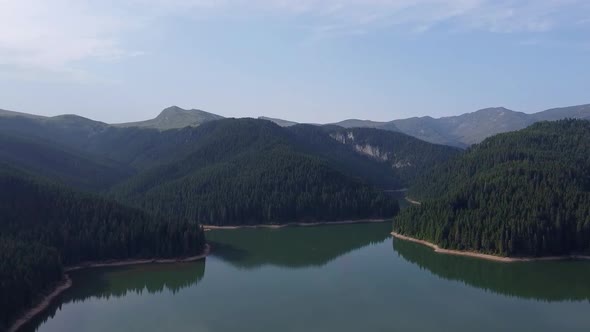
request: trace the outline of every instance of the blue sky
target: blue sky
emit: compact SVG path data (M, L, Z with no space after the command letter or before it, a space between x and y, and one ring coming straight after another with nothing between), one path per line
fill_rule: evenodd
M278 0L104 0L0 0L0 108L46 115L73 113L107 122L121 122L151 118L170 105L202 109L226 116L271 116L306 122L328 122L351 118L383 120L429 115L436 117L459 114L493 106L504 106L518 111L533 112L553 107L590 103L587 80L590 75L590 1L582 0Z

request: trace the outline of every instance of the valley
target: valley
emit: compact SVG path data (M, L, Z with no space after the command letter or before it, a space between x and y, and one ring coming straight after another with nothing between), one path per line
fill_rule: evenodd
M395 243L406 240L432 246L437 252L521 264L532 261L562 258L581 259L590 252L588 185L589 121L565 120L537 123L523 130L493 136L465 150L453 146L429 143L396 130L379 129L374 123L345 122L363 127L347 128L335 125L275 124L276 120L223 118L199 111L170 107L153 121L112 125L71 115L50 118L10 112L0 113L0 178L3 190L0 211L1 272L14 278L2 282L1 320L6 327L30 308L41 302L55 287L67 294L69 290L58 288L73 273L72 266L102 268L140 264L166 263L174 266L205 257L211 247L211 255L242 255L241 251L215 239L218 231L227 235L269 231L272 239L281 233L305 232L307 237L340 228L361 229L376 226L383 242L394 229ZM37 322L37 316L30 313L19 323ZM317 244L300 248L301 253L323 245ZM262 248L277 250L287 242ZM578 116L583 116L583 109L573 108ZM553 117L567 116L563 110ZM54 302L62 297L56 292Z

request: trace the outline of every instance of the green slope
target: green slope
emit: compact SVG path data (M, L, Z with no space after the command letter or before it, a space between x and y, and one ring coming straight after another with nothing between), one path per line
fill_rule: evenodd
M423 201L423 205L405 210L394 220L394 229L400 233L434 242L445 248L472 250L488 253L512 256L561 255L590 252L590 122L581 120L562 120L555 122L541 122L521 131L494 136L471 148L464 154L438 168L420 180L409 192L412 197Z
M184 159L148 170L116 188L113 193L119 200L165 215L178 215L197 220L202 223L219 225L234 224L279 223L297 221L322 221L390 217L398 211L397 203L378 190L339 171L330 165L330 161L308 152L306 146L299 144L290 132L268 121L249 119L224 120L206 124L194 130L207 132L193 146L192 152Z
M62 277L62 264L70 265L85 261L135 258L187 256L200 253L204 245L203 232L198 224L177 218L158 218L136 209L126 207L114 202L95 196L72 191L65 187L34 178L12 168L0 167L0 263L0 328L8 326L17 315L36 301L40 295L58 282Z
M128 177L133 173L132 169L121 164L88 155L79 151L73 150L54 143L39 139L13 136L0 133L0 162L24 169L37 174L55 179L78 188L96 191L103 190Z

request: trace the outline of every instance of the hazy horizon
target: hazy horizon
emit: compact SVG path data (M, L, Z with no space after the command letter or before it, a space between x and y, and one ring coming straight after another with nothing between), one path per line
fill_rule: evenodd
M155 112L145 113L148 114L146 118L138 118L123 122L110 122L97 118L89 117L76 113L41 114L33 112L26 112L4 108L0 107L1 110L16 112L48 117L64 115L77 115L85 117L89 119L110 124L120 124L128 122L136 122L153 119L159 115L164 109L172 107L178 107L185 110L197 110L215 114L228 118L257 118L264 117L274 119L291 121L303 124L326 124L335 123L348 120L356 120L382 122L388 122L396 120L411 118L412 116L406 118L378 119L364 118L358 117L337 119L332 121L326 122L302 121L298 121L288 118L275 117L262 114L260 115L227 116L223 114L196 107L185 107L177 105L170 105ZM478 111L491 108L505 108L512 111L521 112L521 111L502 106L493 106L489 107L484 107L468 112L457 114L438 116L433 116L431 117L438 118L457 116L468 113L472 113ZM568 107L573 106L590 105L590 103L583 103L585 104L567 105L542 109L531 112L523 112L521 113L532 114L554 108ZM419 117L431 116L428 114L416 116Z
M75 114L109 123L121 123L153 118L164 108L175 104L187 109L196 108L227 117L265 116L301 122L328 123L353 118L383 121L420 116L444 117L472 112L484 108L501 106L530 114L547 109L588 103L586 76L590 76L590 2L579 0L501 0L314 0L296 1L274 0L175 0L171 1L153 0L98 1L84 0L23 0L0 2L0 109L43 115Z

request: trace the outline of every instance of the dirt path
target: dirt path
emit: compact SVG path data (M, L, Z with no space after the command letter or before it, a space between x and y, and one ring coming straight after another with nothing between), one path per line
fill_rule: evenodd
M15 332L37 315L47 309L53 300L72 286L72 281L67 272L90 268L109 267L116 267L146 264L166 264L192 262L203 259L210 253L210 246L207 244L202 254L190 257L173 259L155 259L133 260L112 261L100 262L89 262L78 265L64 268L64 279L51 293L46 296L37 304L25 312L21 317L17 319L7 331L8 332Z
M452 255L471 257L493 261L498 262L510 263L515 262L549 261L579 259L590 260L590 256L578 255L556 256L534 257L505 257L469 251L452 250L440 248L439 246L430 242L402 235L395 232L390 233L395 237L399 239L417 243L430 247L437 253Z

